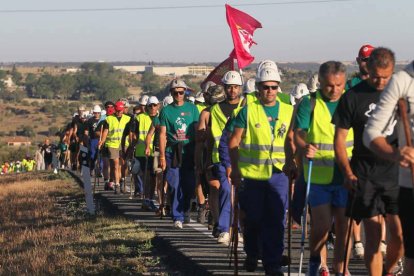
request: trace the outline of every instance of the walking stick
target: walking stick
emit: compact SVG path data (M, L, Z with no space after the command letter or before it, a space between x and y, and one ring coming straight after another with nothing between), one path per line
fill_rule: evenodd
M305 241L305 232L307 221L308 203L309 199L309 195L311 183L311 176L313 161L311 158L309 161L308 174L308 178L306 192L305 203L302 218L302 226L301 245L300 259L299 268L299 276L300 274L301 276L304 253Z
M233 192L234 190L233 203L233 208L234 210L232 211L233 215L233 219L231 229L232 233L231 236L230 247L230 251L229 266L231 266L233 253L234 255L234 275L238 276L238 233L239 219L238 198L238 187L236 184L233 189L233 185L232 188Z
M93 194L95 194L96 187L97 181L99 187L99 175L97 173L97 167L99 167L99 172L101 168L100 167L100 148L99 146L101 142L102 138L103 128L103 123L100 128L100 134L97 149L97 161L99 165L99 166L97 166L95 165L95 178L93 190Z
M406 100L402 98L398 100L398 106L400 115L402 119L404 130L405 138L406 140L406 144L408 147L412 147L411 132L408 118L407 113L407 109ZM410 169L411 169L412 184L414 188L414 163L411 163ZM413 190L414 193L414 189Z
M343 263L343 275L345 275L347 268L348 250L352 234L353 224L353 212L356 199L356 196L354 191L353 193L350 211L349 223L347 237L345 248L345 251Z
M291 274L291 247L292 227L292 194L294 178L293 178L291 174L289 177L289 189L288 208L288 257L289 261L288 266L288 276L292 275Z

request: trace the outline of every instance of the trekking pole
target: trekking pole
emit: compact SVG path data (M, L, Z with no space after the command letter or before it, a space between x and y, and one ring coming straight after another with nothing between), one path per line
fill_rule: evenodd
M291 174L289 177L289 189L288 208L288 257L289 261L288 266L288 276L292 275L291 274L291 247L292 227L292 194L294 178L293 178Z
M237 276L238 274L238 230L239 218L238 199L238 188L237 185L234 189L234 199L233 206L234 204L233 219L233 230L234 242L233 246L234 256L234 275Z
M95 169L94 167L95 173L95 180L93 190L93 194L95 194L96 184L99 186L99 174L97 174L97 169L99 169L99 173L101 169L100 164L100 148L99 146L102 140L103 127L103 123L100 128L100 134L97 149L97 160L94 162L97 162L98 165L95 164Z
M406 100L402 98L398 100L398 106L400 115L402 119L405 137L406 141L406 145L409 147L412 147L411 132L408 118L407 113L407 109ZM411 163L410 169L411 169L412 184L414 188L414 163ZM413 190L414 193L414 189Z
M346 243L345 250L344 258L343 263L343 275L345 275L347 268L348 250L352 234L353 224L353 212L356 199L356 197L355 192L353 192L351 204L350 213L348 230Z
M306 191L305 203L303 212L302 217L302 225L301 246L300 258L299 269L299 276L300 274L301 276L304 253L305 245L305 230L307 222L308 203L309 199L309 195L311 183L311 176L313 161L312 159L309 159L308 176Z

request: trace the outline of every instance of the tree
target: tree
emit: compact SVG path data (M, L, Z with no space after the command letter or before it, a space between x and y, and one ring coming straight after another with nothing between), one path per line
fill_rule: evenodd
M13 81L16 85L20 85L22 84L22 80L23 78L20 72L18 72L16 67L14 64L11 72L12 79Z
M158 76L150 72L144 72L142 75L141 84L141 89L142 87L143 91L153 93L151 94L156 94L160 92L163 86L161 82L162 82L161 78Z

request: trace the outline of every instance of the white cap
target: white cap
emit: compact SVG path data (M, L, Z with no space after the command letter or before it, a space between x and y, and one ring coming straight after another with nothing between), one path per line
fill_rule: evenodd
M256 80L254 78L250 78L250 80L249 78L245 84L244 83L243 93L251 93L256 91L256 83L255 85Z
M149 98L149 96L148 95L145 95L141 96L141 97L139 101L139 104L142 105L147 105Z
M75 117L79 115L76 111L75 114L74 112L72 117Z
M94 105L93 109L93 113L100 113L102 110L100 106L98 105Z
M155 96L151 96L148 100L147 105L154 104L159 104L159 101L157 97Z
M189 96L188 99L188 101L194 103L195 102L195 98L193 96Z
M309 80L307 84L308 88L310 93L312 93L316 92L317 88L318 90L320 86L318 78L318 74L314 74Z
M124 103L124 107L128 108L129 106L130 108L130 104L128 100L129 99L123 98L122 98L117 101L122 101Z
M261 70L265 68L271 68L277 71L278 73L278 68L275 62L271 60L264 60L260 62L258 66L256 71L256 75L258 75Z
M174 79L176 80L172 80L170 84L170 90L176 88L183 88L187 89L187 86L184 81L183 81L179 79Z
M239 85L239 86L243 85L241 76L240 75L237 71L230 71L226 72L221 81L222 81L223 84L230 85Z
M195 97L195 101L203 103L205 103L205 100L202 92L201 91L197 93Z
M278 71L272 68L264 68L257 74L256 79L256 81L257 83L269 81L275 81L280 83L281 81L280 75L279 75Z
M307 85L303 83L299 83L298 85L294 86L294 87L291 92L290 96L290 100L293 106L296 102L296 100L298 100L302 98L304 96L309 94L309 91Z
M166 106L172 103L174 102L172 101L174 101L172 96L169 95L167 96L163 99L163 106Z

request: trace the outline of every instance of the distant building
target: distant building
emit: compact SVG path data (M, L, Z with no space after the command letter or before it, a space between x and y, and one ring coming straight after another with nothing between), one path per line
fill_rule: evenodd
M157 75L164 76L178 76L189 75L200 76L207 75L215 68L211 66L204 66L200 65L202 66L185 66L181 67L153 66L146 66L145 68L145 72L149 72Z
M15 85L13 81L11 76L7 76L7 78L3 80L4 83L7 88L11 88L16 86Z
M77 68L74 67L70 68L66 68L62 69L63 72L68 73L76 73L82 70L80 69L82 68Z
M31 141L26 137L20 136L16 136L18 137L14 137L7 141L7 145L11 147L28 146L32 145L31 144Z
M145 66L113 66L115 70L119 70L127 72L132 74L143 73L145 70Z

